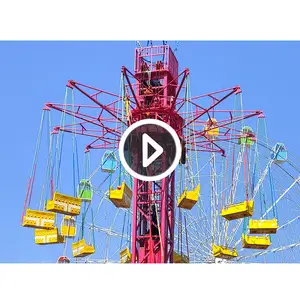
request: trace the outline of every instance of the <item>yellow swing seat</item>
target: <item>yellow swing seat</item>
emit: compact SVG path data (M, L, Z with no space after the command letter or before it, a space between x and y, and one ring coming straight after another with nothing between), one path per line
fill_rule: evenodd
M243 248L256 249L267 249L271 244L270 237L268 236L250 236L243 234L242 237L242 246Z
M55 213L51 212L36 210L32 210L28 208L26 211L26 213L23 217L23 221L22 225L23 227L27 227L45 229L54 229L55 217Z
M223 209L222 208L221 215L221 216L228 220L233 220L246 217L249 217L253 215L254 204L254 200L248 200L250 201L239 202L241 203L233 204L229 205Z
M230 248L213 244L212 247L213 255L217 258L223 259L230 260L238 256L238 254L236 248Z
M183 254L181 254L181 255L177 253L174 250L173 252L173 263L189 263L189 259L187 255Z
M122 185L115 189L110 188L109 193L109 198L116 207L121 208L130 208L131 205L132 191L126 184L125 182L122 182Z
M61 235L65 237L75 237L76 233L76 228L75 219L71 216L64 216L64 217L61 224Z
M47 210L50 211L68 215L75 216L80 214L81 203L81 199L79 198L74 197L55 192L52 200L48 200L46 207Z
M194 190L189 191L185 188L183 193L178 200L177 205L178 207L186 209L191 210L193 207L197 202L199 198L200 190L200 184L198 184Z
M93 245L88 245L86 244L84 239L81 240L73 243L72 244L72 251L73 257L84 257L92 254L95 253L95 249Z
M219 134L219 127L214 127L217 126L217 120L213 118L212 118L206 122L206 125L204 129L206 133L208 136L217 137Z
M274 234L276 233L278 228L278 224L277 219L267 220L254 220L250 219L249 222L249 230L251 234Z
M121 251L120 254L120 262L123 263L131 263L131 260L132 256L130 252L128 247L127 247Z
M36 229L35 232L35 243L41 245L55 244L64 243L64 237L58 232L58 228L53 228L55 229L46 230L48 229Z

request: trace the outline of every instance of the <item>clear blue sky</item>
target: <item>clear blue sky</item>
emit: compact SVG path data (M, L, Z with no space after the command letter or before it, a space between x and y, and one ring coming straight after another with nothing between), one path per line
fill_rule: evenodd
M2 190L1 205L2 214L0 221L2 244L0 248L0 262L16 262L49 261L47 257L48 250L42 250L33 243L31 230L20 226L20 219L28 178L31 168L34 148L43 104L48 101L63 102L66 81L72 79L117 93L119 92L120 69L123 64L132 70L134 49L137 45L133 42L0 42L1 134L1 145L0 149ZM191 73L191 84L192 94L196 95L240 84L243 91L243 100L246 108L263 110L267 118L268 133L273 140L282 140L290 151L297 155L299 150L300 140L298 136L300 103L298 90L300 66L300 42L179 42L179 48L177 55L181 69L189 66ZM174 48L175 42L168 42Z

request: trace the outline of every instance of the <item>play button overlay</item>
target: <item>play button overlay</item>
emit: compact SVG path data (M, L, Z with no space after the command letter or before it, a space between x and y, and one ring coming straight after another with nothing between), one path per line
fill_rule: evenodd
M121 138L119 146L119 153L121 162L126 171L132 176L143 181L158 181L170 175L175 169L178 164L181 157L181 144L178 136L174 129L167 124L159 120L151 119L146 119L137 122L127 128Z
M148 134L144 133L142 136L142 163L143 167L147 167L162 154L164 150L163 149L160 145L151 138ZM149 146L149 145L156 150L155 151L149 158L148 152Z

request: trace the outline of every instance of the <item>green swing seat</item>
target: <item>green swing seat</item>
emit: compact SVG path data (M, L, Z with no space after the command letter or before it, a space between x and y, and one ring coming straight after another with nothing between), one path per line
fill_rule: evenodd
M85 179L81 179L77 191L77 197L81 199L83 201L89 202L92 200L93 192L92 185L90 181Z

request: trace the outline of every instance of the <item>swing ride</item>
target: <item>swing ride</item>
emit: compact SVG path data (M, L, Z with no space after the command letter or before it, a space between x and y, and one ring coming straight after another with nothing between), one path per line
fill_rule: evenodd
M28 183L21 223L22 227L33 227L35 244L53 248L53 261L60 263L80 262L89 263L172 263L257 262L300 262L300 208L297 198L300 192L300 169L283 143L271 141L268 136L265 117L260 110L244 109L241 87L237 86L195 96L191 96L189 68L180 71L175 53L168 44L135 48L134 73L122 66L119 95L71 80L67 82L64 103L46 103L43 109L31 174ZM155 181L145 181L131 177L122 165L118 156L119 143L123 133L131 124L144 119L162 120L175 130L181 142L182 149L180 162L174 172L162 179ZM162 155L150 167L152 172L162 170L168 158ZM140 157L128 146L124 154L131 162L140 163ZM149 126L149 132L156 131ZM82 158L84 166L79 166Z

